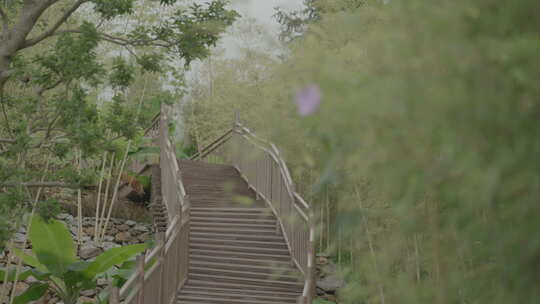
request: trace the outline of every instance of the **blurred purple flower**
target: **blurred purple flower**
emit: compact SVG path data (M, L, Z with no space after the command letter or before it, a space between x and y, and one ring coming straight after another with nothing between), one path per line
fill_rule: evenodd
M315 84L311 84L304 88L298 92L296 98L296 102L298 107L298 111L301 116L307 116L311 115L316 112L320 105L321 101L321 92L319 86Z

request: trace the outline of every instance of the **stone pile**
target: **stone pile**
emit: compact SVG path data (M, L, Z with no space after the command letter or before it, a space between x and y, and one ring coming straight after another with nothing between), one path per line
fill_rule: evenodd
M78 255L82 260L91 261L100 254L108 249L132 244L143 243L154 238L154 228L152 224L135 222L136 221L111 218L105 235L102 243L97 245L94 241L94 233L95 217L83 217L83 224L82 243L78 248ZM100 278L97 290L87 290L82 292L79 303L95 303L95 297L110 283L106 280ZM57 216L58 220L65 222L75 241L77 239L78 219L70 214L62 213ZM21 248L25 239L26 227L20 227L22 228L13 235L12 240L16 247ZM24 292L35 279L31 277L25 281L17 283L16 288L16 295ZM52 295L48 295L44 300L36 303L44 304L61 304L60 300ZM0 252L0 264L3 269L7 261L7 252ZM24 251L31 251L31 245L28 241ZM23 266L23 271L29 267ZM12 260L12 265L17 262ZM8 287L12 284L8 282Z
M345 287L345 281L339 273L337 265L330 260L328 256L324 255L317 255L317 279L316 286L317 296L321 299L334 303L338 303L338 293L339 289Z

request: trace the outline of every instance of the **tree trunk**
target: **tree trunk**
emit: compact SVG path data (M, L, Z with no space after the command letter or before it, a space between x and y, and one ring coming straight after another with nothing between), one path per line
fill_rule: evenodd
M5 84L11 75L10 66L14 56L17 52L25 47L27 37L34 27L36 23L45 10L52 5L56 1L46 0L29 0L24 1L24 5L16 22L9 30L0 42L0 91L4 89Z

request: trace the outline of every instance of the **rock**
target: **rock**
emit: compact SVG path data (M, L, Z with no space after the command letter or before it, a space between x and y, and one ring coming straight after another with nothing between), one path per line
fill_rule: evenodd
M145 232L150 232L150 229L147 227L143 225L139 224L137 225L133 228L133 229L138 232L144 233Z
M141 242L145 242L151 239L151 234L149 233L144 233L138 236L138 240Z
M337 290L344 287L345 286L345 282L340 276L336 275L330 275L318 281L317 280L316 286L321 289L326 293L334 294Z
M324 277L336 274L338 273L338 269L336 264L332 263L329 263L321 267L321 276Z
M110 249L113 248L121 247L121 245L111 242L103 242L101 246L105 251Z
M88 235L92 235L96 232L95 231L94 227L85 227L84 229L83 227L83 232Z
M120 232L126 231L130 229L130 228L131 227L126 224L122 224L120 225L119 225L116 227L118 231L122 231Z
M137 224L136 222L131 220L128 220L124 223L127 225L131 227L136 225Z
M102 278L98 278L97 283L98 286L108 286L109 282L107 279Z
M22 233L17 232L13 234L13 239L12 237L13 242L18 243L24 243L24 242L26 238L26 236Z
M120 232L116 234L115 239L118 242L126 242L132 240L132 237L130 233L128 232Z
M114 241L114 237L107 235L103 237L103 240L107 242L112 242Z
M78 303L84 304L85 303L95 303L95 300L92 298L84 296L82 296L81 298L80 296Z
M94 289L88 289L90 290L85 290L81 292L81 295L87 297L91 297L97 294L97 291Z
M70 214L66 213L61 213L59 214L55 217L59 220L65 220L69 217L73 217Z
M76 225L74 226L70 226L69 229L72 235L76 236L78 232L78 229Z
M329 261L328 256L322 255L317 255L316 260L316 264L320 265L324 265L328 264Z
M98 255L103 251L92 242L86 244L82 246L79 252L79 255L82 259L87 260L98 256Z

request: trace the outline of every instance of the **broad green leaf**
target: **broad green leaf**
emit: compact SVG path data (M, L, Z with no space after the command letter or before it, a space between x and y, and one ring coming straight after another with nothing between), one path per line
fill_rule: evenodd
M98 256L85 271L86 275L90 278L93 278L97 275L108 270L110 268L115 265L120 264L128 260L138 254L144 251L148 248L148 244L137 244L116 248L112 248Z
M77 261L75 247L71 234L67 228L62 222L52 219L47 224L40 216L34 216L29 235L33 246L33 250L39 262L43 264L55 275L59 275L67 271L69 266Z
M33 274L31 270L26 270L28 271L21 272L19 275L18 279L19 281L23 281ZM11 282L15 280L16 271L14 270L10 270L9 269L8 274L7 282ZM5 269L0 269L0 282L3 282L5 277L6 273Z
M46 267L37 260L37 258L31 255L27 254L20 249L18 248L12 248L12 253L19 258L23 260L22 261L28 265L33 267L43 272L47 271Z
M48 288L48 285L43 283L34 283L30 285L30 286L25 292L15 298L13 303L16 304L24 304L29 303L33 301L39 300L46 292Z

